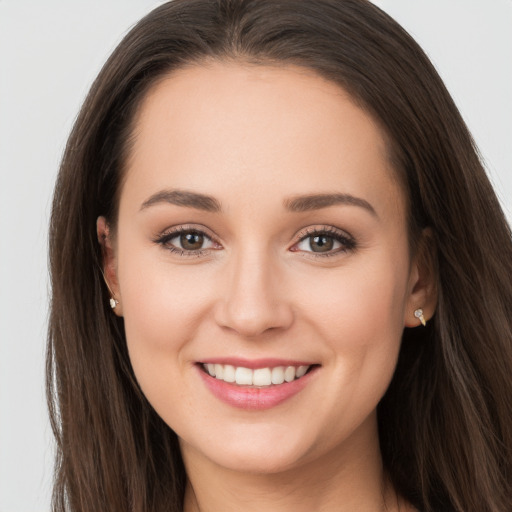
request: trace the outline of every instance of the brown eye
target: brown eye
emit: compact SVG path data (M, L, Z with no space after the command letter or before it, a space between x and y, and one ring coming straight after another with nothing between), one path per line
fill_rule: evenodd
M316 252L327 252L332 250L334 246L334 240L331 236L321 235L319 236L313 236L309 237L309 244L311 251Z
M218 249L220 248L219 244L215 243L209 236L201 231L192 229L180 229L173 232L165 234L155 239L155 242L174 253L178 253L182 255L198 255L211 249Z
M355 240L349 235L337 230L335 232L333 227L326 230L310 231L304 236L300 240L291 250L306 253L317 256L329 256L339 254L353 250L356 246Z
M181 248L185 250L199 250L203 248L204 240L204 235L200 233L196 232L188 232L180 235L179 239L180 241Z

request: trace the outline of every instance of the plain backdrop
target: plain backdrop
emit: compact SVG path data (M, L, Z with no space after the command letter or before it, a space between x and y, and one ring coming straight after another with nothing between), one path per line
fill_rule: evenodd
M108 55L135 21L162 1L156 0L0 0L0 512L48 512L53 459L52 437L47 418L44 394L44 359L48 298L46 234L53 184L65 142L86 91ZM430 56L449 88L480 148L489 173L508 216L512 221L512 0L374 0L377 4L398 20L418 41Z

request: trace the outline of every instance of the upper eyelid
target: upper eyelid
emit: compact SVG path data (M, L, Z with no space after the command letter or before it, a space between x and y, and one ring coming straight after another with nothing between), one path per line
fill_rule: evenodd
M158 233L154 238L156 240L172 235L176 236L182 233L189 232L195 232L200 233L204 235L213 241L220 243L217 236L210 230L204 226L191 224L185 224L183 225L171 226Z
M296 241L301 241L306 238L315 234L319 234L338 235L344 238L354 240L354 237L348 232L339 228L333 226L327 225L320 226L310 226L303 228L296 233L295 237Z

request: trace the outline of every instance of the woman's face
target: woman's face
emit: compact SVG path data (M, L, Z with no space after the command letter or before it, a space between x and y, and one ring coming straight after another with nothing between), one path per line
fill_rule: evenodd
M300 464L377 446L376 407L393 375L404 325L417 325L413 312L422 305L421 271L409 256L404 198L388 159L386 145L379 127L337 86L301 68L212 63L177 71L150 90L136 119L134 141L121 194L117 233L107 252L106 272L120 304L115 311L124 318L129 355L140 386L155 410L178 435L186 461L204 461L239 471L278 472ZM103 218L98 219L99 234L109 233Z

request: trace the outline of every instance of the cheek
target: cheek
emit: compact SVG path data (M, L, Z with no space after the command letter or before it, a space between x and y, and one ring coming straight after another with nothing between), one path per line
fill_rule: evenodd
M398 339L403 329L403 317L407 293L407 274L404 270L408 264L401 265L390 258L374 258L364 264L351 265L338 269L330 269L322 275L318 274L314 280L302 283L302 288L295 293L303 298L301 308L305 315L318 324L327 338L337 338L340 344L348 346L353 344L357 346L377 344L381 339ZM336 333L344 333L337 337Z
M118 262L118 271L123 309L126 338L131 362L138 381L148 398L157 399L161 390L178 387L184 372L191 364L186 355L188 342L193 339L200 324L199 319L207 308L204 287L205 280L204 273L191 266L178 267L169 265L164 253L161 258L155 258L154 251L141 250L131 246L124 247Z
M307 298L301 305L303 315L314 329L319 340L323 340L330 352L327 358L334 371L332 373L332 389L339 389L343 400L360 400L361 404L367 403L370 409L376 404L386 390L394 371L402 337L404 312L407 294L407 261L403 261L403 265L389 257L375 259L367 264L343 268L335 275L330 273L324 278L317 280L315 286L306 286L296 294Z
M304 287L300 295L308 298L302 304L303 317L308 319L309 327L313 328L319 344L325 346L326 376L325 390L331 390L325 393L322 398L325 422L337 426L335 437L329 431L320 441L326 450L333 448L331 443L348 436L372 414L388 387L395 369L403 330L403 313L405 301L407 277L402 269L392 261L381 260L379 264L366 265L357 269L353 268L317 281L315 286Z
M205 302L205 281L207 269L197 265L174 265L165 250L157 247L147 247L148 243L127 243L119 251L118 270L126 329L130 332L155 341L160 338L168 343L181 328L189 327L193 317L198 314Z

